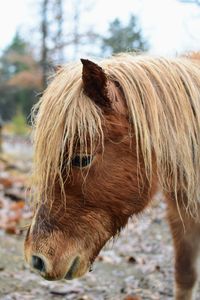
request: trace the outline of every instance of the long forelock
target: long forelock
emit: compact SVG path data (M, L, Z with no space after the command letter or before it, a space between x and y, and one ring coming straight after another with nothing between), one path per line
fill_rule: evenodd
M62 174L62 169L64 164L66 176L70 173L72 157L75 155L74 150L76 144L79 143L79 154L87 154L88 151L92 152L94 147L103 140L102 119L103 117L99 108L84 94L82 85L81 74L81 68L80 64L70 64L62 68L53 80L38 103L34 108L33 113L35 121L34 136L34 168L33 179L36 190L36 202L47 201L53 201L54 195L54 188L55 182L59 182L62 192L63 199L65 198L64 181Z

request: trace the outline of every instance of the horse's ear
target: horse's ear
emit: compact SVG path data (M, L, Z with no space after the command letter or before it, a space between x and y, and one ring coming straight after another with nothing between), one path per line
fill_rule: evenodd
M111 107L111 103L108 96L108 90L107 86L108 82L106 74L100 66L89 60L85 59L81 59L81 61L83 65L82 74L83 86L85 94L95 102L100 108L105 109L110 109Z

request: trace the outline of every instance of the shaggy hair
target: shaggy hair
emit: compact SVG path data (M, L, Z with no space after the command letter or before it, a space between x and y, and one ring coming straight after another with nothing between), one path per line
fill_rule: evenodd
M121 54L98 62L107 75L108 79L118 82L123 91L130 117L130 124L133 128L136 138L136 150L142 152L147 176L151 181L152 171L152 158L156 158L158 176L160 185L164 191L174 192L177 198L177 192L181 190L188 199L186 210L195 217L200 191L200 64L188 57L183 57L171 59L150 57L142 55ZM103 113L95 103L84 94L82 80L82 67L81 62L64 66L57 74L44 93L40 101L34 109L35 119L34 144L35 148L34 165L34 184L36 188L38 201L51 201L54 182L58 180L62 188L64 197L64 185L62 173L62 167L64 163L69 175L71 162L75 152L74 148L78 141L80 145L80 153L87 153L88 149L92 152L97 143L103 143L104 137L102 126L104 121Z

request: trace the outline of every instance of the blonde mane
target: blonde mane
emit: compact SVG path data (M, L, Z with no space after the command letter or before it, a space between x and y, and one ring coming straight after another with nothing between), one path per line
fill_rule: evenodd
M187 209L195 218L200 192L200 88L200 66L197 61L186 57L182 57L173 59L155 58L141 55L135 56L128 54L122 54L97 62L104 70L109 78L118 82L123 90L130 116L130 121L134 129L138 146L137 149L141 149L143 155L147 176L151 178L153 157L155 156L157 165L159 181L164 191L172 191L176 196L179 189L189 199ZM62 168L64 160L68 174L70 169L70 163L74 153L74 146L79 139L81 151L87 151L87 143L89 139L91 152L97 142L103 142L103 132L102 128L103 116L100 109L84 94L81 77L82 69L81 63L67 65L62 68L52 81L34 110L35 118L35 124L34 143L35 147L34 168L34 184L36 188L38 201L52 198L52 187L58 177L64 193L64 183L62 177ZM66 148L68 152L66 157Z

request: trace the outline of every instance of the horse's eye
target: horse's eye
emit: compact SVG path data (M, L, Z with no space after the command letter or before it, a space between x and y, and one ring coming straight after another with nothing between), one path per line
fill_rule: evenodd
M72 166L78 167L82 168L80 167L85 167L89 165L90 164L92 160L92 156L87 156L89 155L80 156L79 155L75 156L72 160Z

